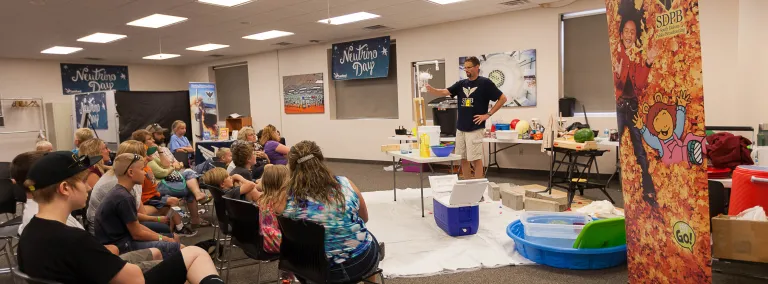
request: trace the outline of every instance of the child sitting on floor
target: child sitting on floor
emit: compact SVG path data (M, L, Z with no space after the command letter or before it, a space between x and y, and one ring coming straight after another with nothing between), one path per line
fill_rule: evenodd
M258 200L262 193L256 190L256 184L253 182L237 174L230 176L224 168L216 167L205 173L202 178L204 183L219 187L223 192L223 196L235 199L246 200L252 202Z

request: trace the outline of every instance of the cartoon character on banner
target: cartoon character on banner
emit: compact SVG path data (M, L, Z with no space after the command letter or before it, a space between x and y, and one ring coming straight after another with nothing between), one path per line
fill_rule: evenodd
M662 162L668 165L686 161L694 165L702 165L705 153L704 142L704 137L696 135L692 133L685 133L686 109L690 99L690 95L683 92L676 97L676 103L674 104L668 102L661 93L657 93L654 97L655 102L650 106L647 104L643 104L642 114L645 114L645 120L639 112L635 117L634 122L636 128L640 129L644 140L647 144L657 151Z

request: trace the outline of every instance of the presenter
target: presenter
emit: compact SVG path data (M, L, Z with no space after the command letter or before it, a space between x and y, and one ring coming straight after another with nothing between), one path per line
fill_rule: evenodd
M504 95L490 79L479 76L480 61L475 56L465 59L464 68L467 78L456 82L450 87L446 89L436 89L428 84L426 86L428 92L432 95L458 97L458 110L456 144L456 154L462 156L462 179L483 178L484 174L483 165L483 141L485 130L485 122L505 104L507 99ZM496 102L490 111L489 106L490 101ZM471 174L470 163L474 169L474 176Z

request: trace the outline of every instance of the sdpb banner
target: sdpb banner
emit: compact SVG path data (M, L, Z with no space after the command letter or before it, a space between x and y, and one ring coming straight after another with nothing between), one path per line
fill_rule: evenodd
M606 0L606 5L620 141L620 161L622 169L622 186L625 203L629 276L630 283L711 283L711 267L710 230L706 160L704 154L705 123L698 0Z
M200 141L217 140L218 133L218 120L217 101L215 83L201 83L191 82L189 85L190 103L192 119L191 120L192 125L188 127L188 131L192 131L193 140Z

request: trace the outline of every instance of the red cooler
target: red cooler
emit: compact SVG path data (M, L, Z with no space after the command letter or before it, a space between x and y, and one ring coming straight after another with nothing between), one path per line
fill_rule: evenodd
M728 215L736 215L745 210L759 205L768 210L768 167L754 166L738 166L732 176L732 184L730 202Z

